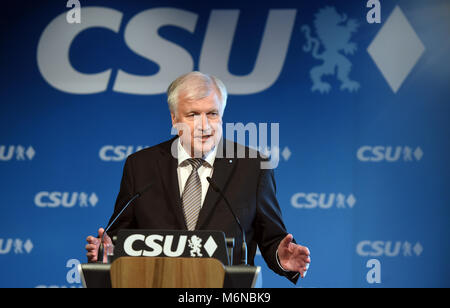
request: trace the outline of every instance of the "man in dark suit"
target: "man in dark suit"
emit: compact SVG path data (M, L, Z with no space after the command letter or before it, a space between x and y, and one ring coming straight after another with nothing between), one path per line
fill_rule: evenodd
M308 248L296 244L291 235L287 233L281 217L281 212L275 194L276 189L273 170L262 167L268 162L256 152L248 148L222 138L222 116L225 108L227 95L226 89L222 82L215 77L197 72L192 72L176 79L168 88L168 101L173 125L178 131L178 136L170 140L130 155L126 160L120 189L111 221L122 209L127 200L151 183L151 188L135 201L134 205L128 208L113 225L104 238L106 242L111 243L110 237L114 235L121 229L158 229L221 230L229 237L234 237L236 241L233 265L241 261L241 232L232 215L220 195L209 184L206 178L210 176L215 184L223 191L245 230L249 264L253 264L257 246L269 267L277 273L295 282L306 273L310 260ZM92 262L96 261L100 238L105 230L99 229L99 238L88 236L86 248L88 260Z

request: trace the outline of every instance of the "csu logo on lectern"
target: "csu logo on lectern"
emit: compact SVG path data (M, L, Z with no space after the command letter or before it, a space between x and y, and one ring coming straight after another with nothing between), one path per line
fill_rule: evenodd
M76 192L45 191L41 191L36 194L34 198L34 202L37 207L44 208L59 208L57 207L71 208L76 206L83 207L95 207L99 201L96 193Z
M218 247L212 236L209 236L205 243L203 243L203 239L196 235L189 236L185 235L177 236L178 243L174 243L174 235L166 235L154 234L146 236L142 234L134 234L127 237L124 242L123 248L126 255L131 256L141 256L154 257L158 256L177 257L184 255L188 255L192 257L203 257L203 249L207 253L209 257L212 257ZM140 248L136 248L136 243L140 243ZM185 251L189 247L189 252Z

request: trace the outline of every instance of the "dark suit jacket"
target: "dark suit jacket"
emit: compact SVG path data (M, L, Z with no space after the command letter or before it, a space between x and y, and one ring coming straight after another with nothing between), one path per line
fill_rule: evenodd
M276 259L276 251L280 242L287 234L286 230L281 217L281 212L275 194L276 190L273 169L260 169L263 157L249 158L248 154L258 154L247 147L243 147L247 158L237 158L238 146L242 151L242 146L230 141L220 143L214 165L212 179L223 192L239 218L246 233L246 240L248 247L248 263L252 265L258 244L263 257L270 268L277 273L287 277L295 283L299 277L292 278L295 273L283 271L278 265ZM153 182L153 186L139 198L125 211L108 232L109 236L113 236L121 229L187 229L184 218L181 199L178 185L177 164L177 159L171 155L171 147L178 137L152 147L141 150L129 156L125 164L120 190L110 222L119 212L128 200L135 194ZM235 237L235 256L232 264L239 264L241 257L242 238L240 230L228 208L219 194L209 187L198 219L196 230L221 230L229 237ZM234 146L234 158L224 158L228 146Z

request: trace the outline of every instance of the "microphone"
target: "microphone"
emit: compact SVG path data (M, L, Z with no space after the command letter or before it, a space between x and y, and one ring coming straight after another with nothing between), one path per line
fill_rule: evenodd
M97 255L97 262L99 263L103 263L103 260L100 260L99 257L104 255L104 247L103 243L104 237L107 232L115 222L127 208L134 200L138 198L144 193L150 189L153 184L154 183L151 183L134 195L126 204L123 208L116 216L112 222L106 227L101 238L99 249Z
M247 265L247 248L246 241L245 232L241 224L239 219L233 210L228 200L222 191L214 182L211 177L207 177L207 180L213 189L215 191L220 194L221 198L222 197L233 216L240 229L241 230L243 243L242 244L242 255L241 262L246 265Z

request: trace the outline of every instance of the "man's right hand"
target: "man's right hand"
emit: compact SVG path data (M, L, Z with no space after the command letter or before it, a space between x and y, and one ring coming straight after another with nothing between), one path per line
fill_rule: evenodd
M98 237L88 236L86 240L88 244L85 247L86 251L87 251L86 255L88 259L88 262L97 262L97 257L100 244L100 241L102 237L104 232L104 228L100 228L98 231ZM110 237L105 233L105 235L103 239L103 243L105 246L110 245L112 246L112 241ZM106 263L107 258L106 257L106 248L105 250L105 254L103 257L103 263Z

